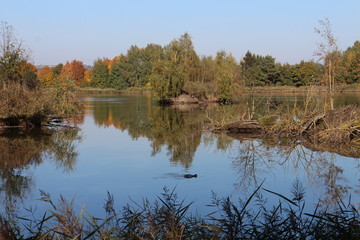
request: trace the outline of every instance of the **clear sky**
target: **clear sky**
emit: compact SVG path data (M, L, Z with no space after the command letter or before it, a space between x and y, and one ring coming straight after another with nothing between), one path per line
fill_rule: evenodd
M35 64L45 64L54 65L75 59L80 60L87 64L91 64L98 58L106 57L111 58L127 51L131 45L137 45L144 48L148 43L155 43L165 45L187 31L191 35L196 50L199 55L215 55L217 51L224 50L231 52L238 61L244 56L247 50L257 54L266 55L272 55L278 62L295 64L303 60L314 59L313 53L316 49L316 42L320 40L314 32L314 28L319 26L319 20L328 17L332 25L334 34L338 39L338 44L343 51L360 38L360 0L176 0L30 0L0 0L0 20L5 21L14 27L19 37L32 52L32 59Z

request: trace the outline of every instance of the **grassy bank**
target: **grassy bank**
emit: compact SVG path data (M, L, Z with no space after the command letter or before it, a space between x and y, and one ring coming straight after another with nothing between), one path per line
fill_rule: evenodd
M303 86L299 87L283 86L264 86L262 87L254 87L252 88L248 87L244 87L240 92L247 94L265 95L288 94L303 94L316 93L327 94L328 90L326 86ZM143 94L150 95L150 89L147 87L134 87L128 88L124 90L117 90L113 88L96 88L86 87L84 88L77 88L76 91L77 93L92 94ZM360 84L353 84L351 85L344 85L338 86L338 92L360 92Z
M264 86L262 87L252 87L254 88L245 87L244 90L245 93L268 94L281 94L285 93L289 94L298 93L302 94L311 93L321 93L325 94L328 93L328 88L325 86L303 86L299 87L283 86ZM353 84L349 85L340 85L337 87L337 91L340 92L360 92L360 85L358 84Z
M287 197L263 188L259 186L248 199L233 200L229 197L219 198L213 193L210 207L214 210L211 214L204 216L193 215L191 208L192 203L187 203L183 200L179 200L175 192L165 188L163 192L155 202L151 203L145 199L142 203L132 203L125 206L119 211L114 208L115 200L109 192L104 207L106 214L106 219L100 219L90 215L84 207L78 212L73 209L74 199L69 202L61 196L58 204L53 201L47 193L41 192L41 200L49 204L50 209L45 212L39 220L29 217L18 216L9 211L0 218L0 236L4 239L360 239L360 215L354 206L339 199L337 208L331 211L326 206L322 207L318 204L313 212L309 213L304 212L305 203L303 198L306 192L299 181L295 181L291 190L293 196ZM269 206L265 197L266 193L279 197L278 205ZM34 216L30 212L27 216Z
M95 88L87 87L85 88L78 88L76 89L76 93L81 94L143 94L148 95L151 93L150 92L149 88L145 87L134 87L128 88L124 90L117 90L113 88Z

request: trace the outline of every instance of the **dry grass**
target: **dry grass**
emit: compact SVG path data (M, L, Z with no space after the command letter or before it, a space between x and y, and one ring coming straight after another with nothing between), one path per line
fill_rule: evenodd
M37 117L40 119L49 114L53 113L53 104L51 100L51 95L46 91L41 89L31 90L19 84L9 84L6 89L0 90L0 117L5 123L9 123L11 125L16 125L22 119L33 119L34 124Z
M54 203L46 192L41 192L42 196L41 200L49 203L51 207L40 219L0 216L0 234L6 239L156 239L360 239L360 215L353 205L346 204L340 199L336 212L329 212L320 209L318 204L312 213L304 213L305 203L304 199L305 191L300 182L294 181L291 191L293 196L287 197L267 189L262 188L262 183L248 199L241 199L234 201L229 197L219 198L213 193L211 207L215 208L214 212L207 216L201 217L195 217L189 213L190 204L178 200L175 193L165 188L164 192L152 205L145 199L142 204L134 203L132 205L128 204L120 211L114 210L114 200L111 194L108 194L108 198L104 207L107 214L106 219L99 219L89 215L84 207L77 212L73 209L74 199L68 203L62 196L58 204ZM275 195L279 200L278 205L268 206L265 195Z
M38 88L34 89L30 89L18 83L7 84L6 88L0 90L0 127L11 127L13 126L25 128L31 128L35 126L41 126L45 120L46 121L49 116L66 116L77 113L77 107L75 106L73 101L74 97L67 86L62 85L52 89L44 89Z

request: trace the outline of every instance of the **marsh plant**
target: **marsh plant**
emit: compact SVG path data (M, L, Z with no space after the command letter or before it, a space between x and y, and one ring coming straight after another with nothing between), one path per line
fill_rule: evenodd
M151 204L146 198L140 203L133 201L125 206L119 211L114 208L115 200L109 192L104 207L106 215L104 219L95 218L88 213L84 207L77 211L74 207L74 198L69 203L64 197L60 196L59 203L55 203L47 192L41 191L41 201L47 202L50 206L50 210L46 211L41 218L22 217L16 216L8 211L0 217L1 229L1 236L5 239L359 239L360 218L358 210L352 205L344 202L340 199L337 208L331 212L318 204L312 213L305 213L305 190L300 181L296 180L293 184L291 191L292 195L290 198L262 187L263 183L258 186L249 198L234 200L229 197L220 198L214 192L212 196L212 203L208 206L215 210L207 216L194 215L190 208L192 204L178 199L175 189L171 190L164 188L163 193ZM266 195L272 195L278 198L278 205L269 206ZM29 214L30 217L36 214Z

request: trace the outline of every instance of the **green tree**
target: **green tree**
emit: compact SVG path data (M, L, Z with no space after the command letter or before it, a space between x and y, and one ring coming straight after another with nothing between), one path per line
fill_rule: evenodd
M145 86L145 85L148 81L148 76L151 72L151 66L150 59L146 57L146 53L145 49L137 47L138 46L131 46L127 53L127 58L128 60L126 66L126 70L128 73L128 81L130 85L136 87L140 87Z
M90 86L94 87L103 88L110 87L109 75L108 66L107 62L102 59L97 59L94 63L94 65L91 72L91 81Z
M58 78L59 77L63 67L63 64L61 63L59 64L58 64L53 68L52 69L53 76L54 78Z
M110 79L111 87L112 87L119 90L123 90L129 87L130 86L129 79L129 72L128 70L129 66L128 62L127 57L123 56L120 56L120 60L115 62L112 66L110 75Z
M181 92L183 88L184 82L188 79L188 75L185 71L181 56L181 48L178 40L174 40L164 48L163 58L156 62L154 64L153 70L150 78L151 84L151 89L158 101L163 102L168 102L172 98L177 97Z
M293 70L294 66L287 63L286 64L280 65L278 65L279 71L280 72L278 80L276 83L276 85L283 86L293 86L294 84L293 74Z
M242 79L245 85L250 87L259 86L272 85L276 84L279 80L281 73L279 66L275 63L275 58L269 55L265 56L256 55L248 51L245 56L242 60L240 64L241 72Z
M217 86L217 94L220 101L220 102L224 102L224 103L232 100L233 96L233 85L236 79L237 75L237 71L238 67L235 60L232 56L231 54L227 54L225 51L221 51L217 53L215 60L216 67L215 78L215 79Z
M241 75L241 77L245 85L250 87L259 86L263 86L264 82L260 80L264 77L263 76L258 61L258 57L254 54L253 54L249 51L248 51L245 56L240 63Z
M22 47L22 42L18 40L15 36L13 27L2 21L0 24L0 85L1 83L5 89L6 85L11 82L21 82L23 74L22 71L22 66L28 61L29 57L28 52Z
M276 66L275 58L269 55L268 55L264 57L260 56L257 57L261 72L262 72L262 79L259 79L265 83L265 85L275 85L278 80L280 73L278 70L279 70Z
M301 61L300 63L295 65L292 70L293 80L294 85L298 87L298 86L315 85L320 83L321 79L322 72L321 71L321 65L314 63L316 62L308 61Z
M200 80L200 76L201 64L200 59L195 50L192 42L191 37L188 33L185 33L177 40L179 45L179 62L183 67L187 77L186 81L197 82L201 81Z
M343 54L341 63L341 67L339 72L339 76L337 78L338 81L349 84L354 83L360 83L360 42L356 41L353 46L348 48Z
M213 57L211 56L205 57L207 56L203 56L201 60L201 66L200 77L200 81L201 83L205 83L214 82L215 78L215 63Z

